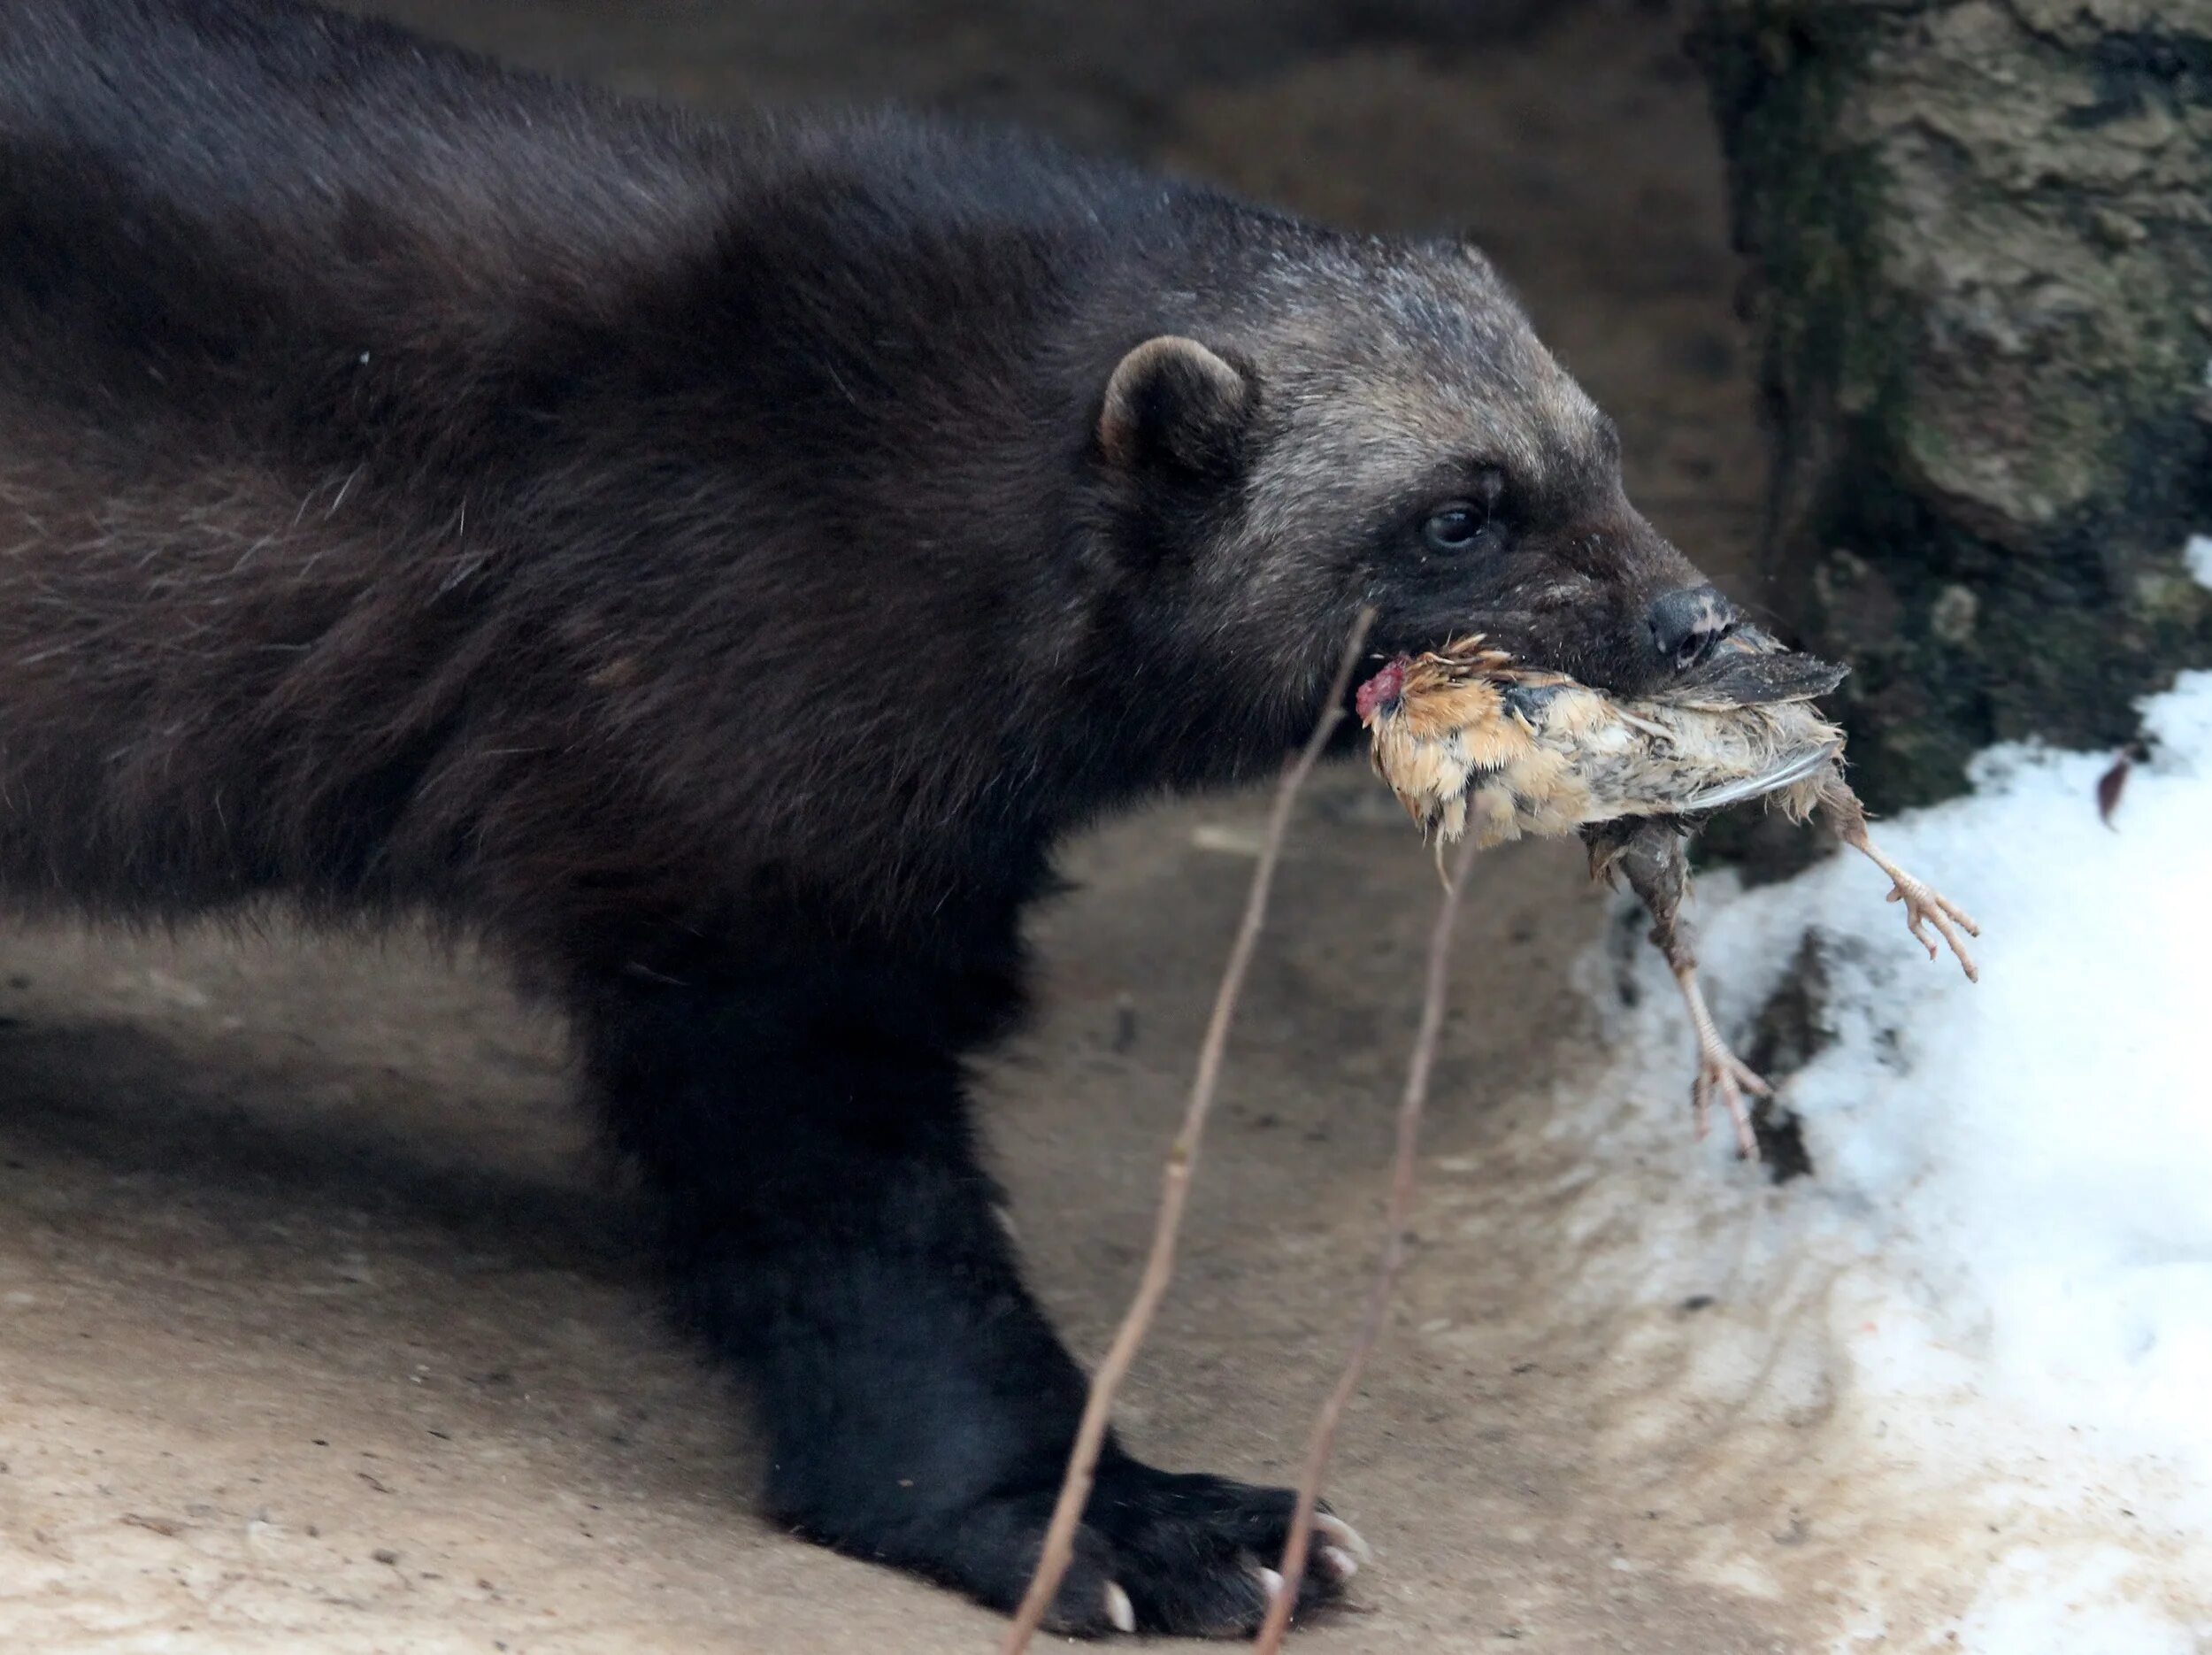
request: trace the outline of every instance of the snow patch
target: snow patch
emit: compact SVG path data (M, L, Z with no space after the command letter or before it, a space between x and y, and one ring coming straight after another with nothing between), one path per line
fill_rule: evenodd
M2201 584L2212 587L2212 535L2199 535L2191 536L2185 543L2184 553L2185 563L2193 577Z
M1820 1528L1852 1532L1833 1559L1881 1558L1886 1573L1843 1593L1834 1648L1941 1647L1993 1655L2147 1655L2212 1648L2212 674L2195 673L2144 706L2152 756L2133 769L2108 828L2094 801L2108 758L2005 746L1980 757L1970 797L1875 827L1885 850L1981 920L1980 984L1919 955L1875 869L1847 853L1786 882L1745 892L1725 875L1700 883L1699 951L1723 1028L1747 1051L1756 1016L1809 942L1826 980L1814 1013L1826 1043L1780 1087L1780 1104L1798 1117L1814 1174L1780 1186L1726 1159L1725 1133L1690 1146L1684 1099L1694 1062L1686 1020L1664 966L1630 920L1581 969L1611 1034L1609 1074L1563 1094L1555 1129L1587 1142L1595 1174L1567 1225L1594 1241L1629 1220L1632 1239L1586 1259L1575 1290L1595 1305L1647 1307L1655 1342L1679 1341L1658 1398L1624 1399L1617 1436L1642 1441L1724 1408L1746 1444L1769 1422L1791 1423L1791 1487ZM1714 1306L1678 1334L1655 1316L1695 1297ZM2212 536L2190 542L2192 569L2212 581ZM1754 1476L1716 1456L1715 1478Z

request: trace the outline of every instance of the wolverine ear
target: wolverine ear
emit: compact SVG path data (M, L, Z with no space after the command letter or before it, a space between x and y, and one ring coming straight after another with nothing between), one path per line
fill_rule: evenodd
M1218 470L1233 460L1251 410L1254 390L1248 377L1202 343L1186 337L1163 334L1137 345L1122 358L1108 381L1096 433L1099 449L1110 463L1125 467L1159 461L1188 471Z
M1469 226L1462 228L1454 240L1455 250L1462 258L1473 266L1484 275L1494 281L1499 279L1497 269L1479 240L1479 232L1476 227Z

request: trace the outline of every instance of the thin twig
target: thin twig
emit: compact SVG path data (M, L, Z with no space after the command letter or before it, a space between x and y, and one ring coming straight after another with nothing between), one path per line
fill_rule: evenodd
M1338 1383L1319 1411L1310 1433L1291 1528L1279 1568L1284 1583L1274 1596L1255 1645L1256 1655L1275 1655L1287 1630L1306 1566L1318 1493L1342 1416L1356 1392L1378 1338L1406 1254L1406 1233L1414 1198L1420 1128L1446 1007L1450 945L1460 899L1478 843L1471 833L1462 840L1432 931L1420 1018L1396 1124L1395 1152L1380 1264L1370 1289L1355 1340Z
M1034 1575L1002 1646L1002 1655L1024 1655L1059 1589L1072 1555L1074 1536L1091 1493L1116 1394L1148 1330L1171 1278L1188 1187L1216 1092L1229 1028L1257 943L1295 798L1342 716L1343 704L1375 612L1365 608L1356 620L1317 727L1279 781L1239 930L1220 983L1200 1053L1182 1124L1167 1156L1151 1248L1139 1288L1094 1378Z

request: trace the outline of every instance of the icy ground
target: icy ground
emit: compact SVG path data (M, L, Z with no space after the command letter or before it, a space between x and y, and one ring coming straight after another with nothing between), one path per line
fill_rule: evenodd
M1761 1463L1832 1536L1825 1566L1849 1584L1835 1603L1833 1649L1952 1648L1997 1655L2159 1655L2212 1650L2212 674L2194 674L2146 706L2153 757L2133 770L2108 828L2094 800L2108 758L2004 747L1982 757L1973 797L1875 827L1878 843L1982 922L1980 984L1919 954L1872 866L1844 853L1791 881L1746 892L1724 877L1702 881L1694 920L1722 1027L1781 1069L1815 1051L1780 1087L1779 1104L1797 1118L1813 1174L1782 1182L1730 1162L1725 1128L1694 1147L1683 1128L1693 1047L1670 977L1628 916L1581 969L1614 1037L1607 1077L1563 1089L1556 1131L1584 1140L1599 1165L1570 1223L1596 1259L1576 1278L1591 1315L1617 1315L1624 1305L1703 1309L1692 1351L1660 1396L1630 1406L1624 1436L1678 1430L1685 1405L1715 1421L1715 1479L1753 1475L1737 1426L1794 1414L1820 1423L1786 1466ZM1797 959L1810 961L1813 992L1778 1016L1770 999ZM1969 1608L1931 1628L1902 1606L1932 1591Z

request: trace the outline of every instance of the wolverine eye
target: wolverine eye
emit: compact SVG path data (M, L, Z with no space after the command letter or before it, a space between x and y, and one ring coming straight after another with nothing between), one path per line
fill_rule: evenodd
M1486 507L1470 501L1454 500L1436 507L1423 524L1423 540L1430 550L1446 554L1465 551L1480 538L1488 522L1489 514Z

